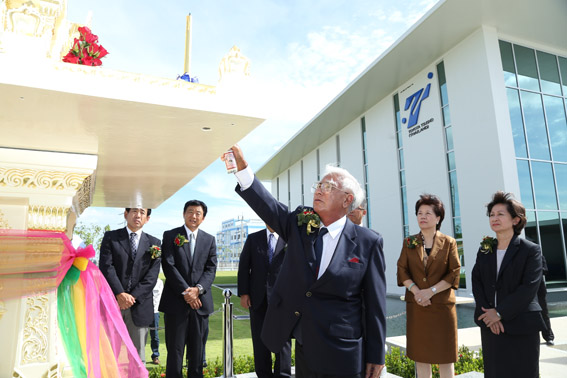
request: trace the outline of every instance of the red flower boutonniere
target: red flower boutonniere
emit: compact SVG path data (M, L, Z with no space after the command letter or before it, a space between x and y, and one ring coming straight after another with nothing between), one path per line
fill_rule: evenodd
M406 238L405 241L407 248L412 249L416 248L420 243L420 241L418 237L414 235Z
M319 228L321 223L320 217L313 210L307 209L297 214L298 222L298 226L302 226L303 224L307 224L307 235L308 235L316 231L311 228Z
M154 245L150 247L148 251L150 254L152 259L154 260L160 257L162 252L160 247L155 245Z
M98 36L92 33L88 27L79 27L78 30L80 34L80 39L75 38L72 46L67 55L63 58L63 62L92 66L100 66L102 63L100 59L106 56L108 52L104 47L98 44Z
M354 257L355 258L352 258L348 261L354 263L358 263L360 262L358 258Z
M180 234L178 234L174 240L175 245L179 247L180 246L182 246L186 243L188 243L188 241L186 237Z
M478 250L484 254L494 253L493 252L495 247L497 247L497 239L489 236L485 236L482 240L480 244L480 249Z

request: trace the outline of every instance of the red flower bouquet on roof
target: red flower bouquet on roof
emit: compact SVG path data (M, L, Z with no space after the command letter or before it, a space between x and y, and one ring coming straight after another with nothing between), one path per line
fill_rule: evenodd
M109 53L105 48L98 44L98 36L92 33L88 27L83 26L83 27L78 28L80 35L79 39L75 38L72 47L63 59L64 62L93 66L99 66L102 64L101 59Z

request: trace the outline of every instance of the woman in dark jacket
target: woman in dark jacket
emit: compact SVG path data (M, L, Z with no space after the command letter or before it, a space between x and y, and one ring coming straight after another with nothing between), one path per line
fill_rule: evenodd
M527 378L539 377L539 333L544 326L537 298L537 292L542 276L541 249L538 245L519 237L527 221L524 205L514 199L511 194L499 191L495 193L491 202L487 205L490 227L496 234L496 238L486 237L482 241L472 273L472 286L476 304L475 321L481 328L481 335L485 374L486 378L500 378L504 377Z

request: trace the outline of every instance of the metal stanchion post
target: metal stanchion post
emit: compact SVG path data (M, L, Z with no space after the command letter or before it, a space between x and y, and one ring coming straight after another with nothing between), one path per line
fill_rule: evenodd
M224 319L223 336L223 378L234 378L233 371L233 305L230 298L233 293L228 289L224 289L223 294L226 300L223 304Z

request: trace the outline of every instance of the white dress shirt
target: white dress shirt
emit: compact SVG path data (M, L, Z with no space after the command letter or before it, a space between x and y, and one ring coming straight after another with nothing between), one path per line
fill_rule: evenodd
M274 251L275 249L276 244L277 246L277 242L279 238L279 235L275 232L272 233L266 228L266 235L268 243L269 245L269 237L271 233L274 236Z
M135 233L137 235L136 242L136 251L137 251L140 240L141 235L142 231L142 229L139 229L139 230L135 232L131 231L127 226L126 228L128 233L128 237L130 241L131 235L131 234Z
M196 229L193 233L184 223L184 227L186 231L187 235L187 238L188 242L190 239L190 235L193 234L194 241L196 244L196 241L199 229Z
M328 226L324 226L322 222L320 228L327 227L328 233L323 236L323 248L320 267L319 268L318 279L322 276L328 267L333 256L339 240L341 234L345 226L347 217L344 216Z

